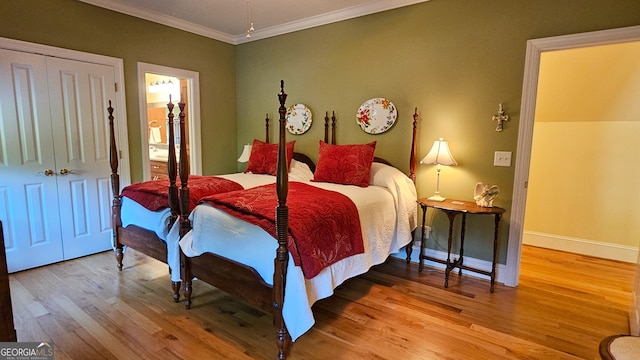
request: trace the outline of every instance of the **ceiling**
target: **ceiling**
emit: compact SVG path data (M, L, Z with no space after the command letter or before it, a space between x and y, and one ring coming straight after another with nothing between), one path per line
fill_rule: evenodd
M430 0L225 0L79 0L86 3L123 13L233 44L237 44L283 34L326 24L423 2ZM248 39L247 31L252 21L255 29Z

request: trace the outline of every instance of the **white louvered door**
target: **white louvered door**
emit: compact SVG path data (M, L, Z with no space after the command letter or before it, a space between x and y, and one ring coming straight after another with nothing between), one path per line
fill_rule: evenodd
M111 232L110 225L110 197L106 108L107 99L115 99L114 68L107 66L0 49L0 196L0 219L5 225L5 240L9 273L110 249Z

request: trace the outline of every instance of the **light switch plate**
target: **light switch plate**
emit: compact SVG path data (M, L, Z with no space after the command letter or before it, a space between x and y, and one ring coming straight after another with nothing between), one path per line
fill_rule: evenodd
M495 151L494 156L494 166L510 167L511 165L511 160L512 152L506 151Z

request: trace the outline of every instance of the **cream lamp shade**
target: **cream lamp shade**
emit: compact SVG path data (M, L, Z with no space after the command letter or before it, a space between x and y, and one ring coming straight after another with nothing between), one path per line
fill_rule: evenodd
M447 199L439 195L439 183L440 177L441 165L449 166L453 166L458 165L456 161L453 157L449 148L447 141L442 138L435 141L431 149L427 154L420 162L422 164L437 164L437 185L435 194L427 199L434 201L443 201Z
M250 156L252 147L252 145L246 144L248 145L244 145L243 151L239 158L236 160L241 163L245 163L249 161Z

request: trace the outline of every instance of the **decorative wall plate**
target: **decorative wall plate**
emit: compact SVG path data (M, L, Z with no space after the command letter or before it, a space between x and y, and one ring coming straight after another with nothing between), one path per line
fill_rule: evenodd
M380 134L389 130L395 122L397 117L397 111L395 105L387 99L383 98L373 98L362 104L358 110L356 116L356 121L364 131L370 134Z
M286 115L287 125L286 127L289 132L296 135L302 134L309 130L311 126L312 122L312 116L311 112L308 107L303 104L293 104L288 110Z

